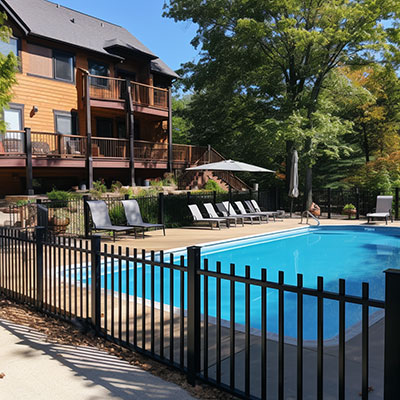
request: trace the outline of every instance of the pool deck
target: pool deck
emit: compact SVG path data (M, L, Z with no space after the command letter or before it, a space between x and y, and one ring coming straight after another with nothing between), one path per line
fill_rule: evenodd
M117 236L115 243L108 237L102 235L102 243L118 246L148 250L167 250L181 248L211 242L237 238L303 227L308 226L304 222L300 225L300 218L298 216L291 218L286 218L273 222L258 224L245 224L244 227L240 225L228 229L224 227L219 230L214 228L212 230L208 227L194 226L179 228L167 229L165 238L160 230L146 232L144 240L140 234L136 239L132 236L123 235ZM374 223L367 224L366 219L356 220L350 220L346 218L338 219L326 219L320 218L321 226L328 225L351 225L380 226L385 227L385 221L378 221ZM396 221L392 223L388 223L387 227L400 227L400 221ZM310 225L315 225L314 221L310 221Z

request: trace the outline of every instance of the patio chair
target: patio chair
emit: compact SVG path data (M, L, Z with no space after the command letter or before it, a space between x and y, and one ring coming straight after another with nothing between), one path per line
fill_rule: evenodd
M226 226L229 227L229 223L227 219L228 218L217 218L219 219L213 218L204 218L201 213L200 210L196 204L190 204L192 205L188 205L190 211L192 215L194 223L206 222L210 224L211 229L213 229L213 223L215 223L218 227L220 230L220 224L221 222L225 222Z
M120 226L112 225L109 214L107 206L105 202L101 200L97 200L95 201L87 201L87 203L91 212L92 220L94 226L94 230L109 231L113 232L113 239L115 242L115 234L118 232L125 232L132 231L134 228L126 226Z
M258 210L255 208L251 200L247 200L244 202L251 213L258 213L266 215L268 215L268 217L272 217L275 223L276 219L276 216L280 214L279 213L278 211L261 211L259 207L258 208L257 206Z
M146 229L154 228L158 228L163 229L163 233L165 237L165 224L156 224L143 222L138 202L135 200L123 200L122 202L124 209L127 221L127 225L135 229L135 237L136 235L136 228L141 228L143 233L143 239L144 237L144 233Z
M247 215L260 216L261 220L264 216L265 218L265 220L268 224L269 220L269 214L264 212L248 212L241 201L235 201L235 205L236 205L239 211L242 215Z
M369 224L371 219L376 218L381 218L385 219L386 225L388 224L388 218L390 217L392 223L393 223L392 204L393 200L393 196L377 196L376 207L375 211L374 213L370 213L366 214Z
M228 216L230 216L241 217L250 221L252 225L254 220L258 220L261 225L261 218L259 215L241 214L236 213L236 212L233 207L228 201L224 201L223 203L222 201L223 206L224 206Z
M215 219L219 219L222 217L219 217L211 203L204 203L204 206L206 210L209 217L210 218ZM229 221L229 225L230 225L230 221L233 221L235 225L235 228L237 225L237 220L240 219L242 220L242 225L244 225L244 222L242 218L234 217L229 217L225 216L224 219L226 219Z
M276 217L284 217L285 213L285 211L283 210L272 211L266 210L262 210L255 199L250 200L250 201L253 206L255 210L255 211L260 212L268 212L272 213Z

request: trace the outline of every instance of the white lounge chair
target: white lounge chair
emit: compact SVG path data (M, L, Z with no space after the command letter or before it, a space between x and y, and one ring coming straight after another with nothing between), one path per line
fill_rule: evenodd
M196 204L190 204L192 205L188 205L190 211L192 215L194 223L201 223L205 222L209 224L212 230L214 222L220 230L220 223L223 222L225 223L227 227L229 227L229 223L227 219L228 218L224 218L220 217L218 219L214 218L204 218L201 213L200 210Z
M274 218L274 222L276 217L284 217L285 213L285 211L283 210L271 211L261 210L261 209L256 200L252 199L250 202L256 212L267 212L271 214Z
M366 223L370 223L370 220L374 218L378 218L385 219L386 225L388 224L388 220L390 217L392 224L393 222L392 208L393 196L377 196L376 208L374 213L368 213L367 216L368 222Z
M247 200L244 202L250 211L250 212L254 213L258 213L266 215L268 215L268 217L272 217L275 223L276 220L276 216L280 213L276 211L261 211L257 204L257 211L255 208L252 202L254 200Z
M252 225L254 220L258 220L261 225L261 218L259 215L241 214L236 213L236 212L233 207L228 201L226 201L222 202L223 207L224 206L228 216L242 217L242 218L250 220L250 221Z
M215 219L219 219L222 217L219 217L211 203L204 203L204 206L208 214L209 218ZM224 216L224 219L226 219L229 221L229 225L230 225L230 221L233 221L235 225L236 228L237 224L237 220L240 219L242 220L242 225L244 225L244 223L243 218L236 217L230 216L232 217Z
M236 205L239 211L242 215L247 215L260 216L261 220L264 216L266 222L268 223L269 221L269 217L268 213L260 212L251 212L253 211L248 212L241 201L235 201L235 205Z

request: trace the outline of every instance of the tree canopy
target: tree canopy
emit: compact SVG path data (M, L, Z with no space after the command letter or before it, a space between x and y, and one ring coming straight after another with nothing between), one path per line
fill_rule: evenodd
M295 146L300 150L302 162L307 168L308 200L311 200L311 167L322 157L338 157L350 149L343 140L352 130L353 121L343 117L337 108L336 99L328 92L334 82L345 88L346 82L335 73L340 67L356 68L381 63L394 68L400 60L398 52L400 2L392 0L274 0L170 0L165 6L165 15L179 21L192 21L198 25L197 34L191 43L199 49L200 55L198 63L188 62L182 68L185 86L194 91L186 114L192 123L191 136L202 144L209 143L226 153L248 159L251 154L264 153L264 164L274 161L276 167L285 163L285 154ZM374 119L382 112L376 103ZM366 89L363 94L369 97Z
M16 82L15 74L16 74L18 64L17 57L12 53L6 56L0 53L0 110L7 106L11 98L11 91L12 87ZM0 41L9 42L11 34L11 29L5 24L7 16L3 13L0 13ZM0 132L4 132L6 128L4 121L0 121Z

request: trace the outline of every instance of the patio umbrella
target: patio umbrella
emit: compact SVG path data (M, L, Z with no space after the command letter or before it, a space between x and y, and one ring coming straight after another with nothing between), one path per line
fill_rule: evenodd
M194 167L188 168L185 170L190 171L215 171L236 172L259 172L276 173L274 171L253 165L233 160L223 160L218 162L205 164ZM231 188L230 183L228 188ZM230 211L228 208L228 213ZM230 208L230 201L229 206Z
M299 196L298 181L298 155L297 150L294 150L292 156L291 168L290 175L290 180L289 191L288 195L292 198L291 202L290 217L292 217L293 203L293 199L298 197Z

